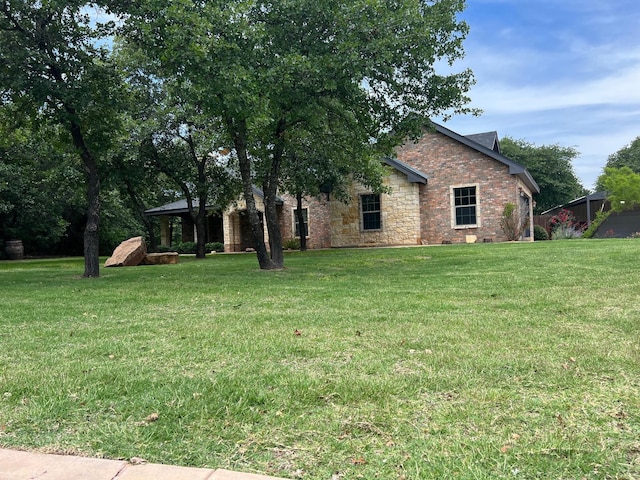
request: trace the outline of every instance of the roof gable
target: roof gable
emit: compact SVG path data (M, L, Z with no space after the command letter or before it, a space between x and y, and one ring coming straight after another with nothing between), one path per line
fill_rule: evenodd
M436 123L432 123L435 131L444 135L497 161L509 167L509 173L518 176L535 194L540 192L539 187L528 171L525 167L493 150L469 138L456 133Z
M499 144L498 135L496 131L488 132L468 135L465 135L466 138L476 142L480 144L485 147L497 152L497 153L501 153Z

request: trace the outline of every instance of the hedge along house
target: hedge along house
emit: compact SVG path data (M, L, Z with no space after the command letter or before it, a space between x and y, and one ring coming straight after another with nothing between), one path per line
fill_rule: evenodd
M396 149L396 157L383 159L388 168L385 184L391 189L389 193L377 194L356 183L352 184L350 194L351 202L345 203L325 195L304 200L303 205L308 248L379 246L461 243L476 241L498 242L508 240L500 224L506 203L515 204L526 226L521 240L533 241L533 194L540 192L538 186L524 167L501 155L497 133L492 132L464 137L439 125L434 125L434 129L426 132L417 142L408 142ZM253 246L243 201L239 201L224 211L215 213L219 227L207 231L221 230L226 252L243 251ZM285 241L299 235L295 198L282 194L278 207L282 237ZM186 215L170 205L146 211L150 215L181 215L184 221ZM264 211L261 190L253 189L258 209ZM166 244L167 235L163 232L160 243ZM168 219L161 222L167 231ZM191 230L187 222L182 230Z

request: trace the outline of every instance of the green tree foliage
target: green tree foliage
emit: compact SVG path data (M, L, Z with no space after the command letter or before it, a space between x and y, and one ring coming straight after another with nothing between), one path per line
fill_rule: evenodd
M640 206L640 173L636 173L629 166L623 166L619 168L605 167L604 173L599 180L607 194L607 198L611 204L611 209L616 212L633 209Z
M12 0L0 0L0 101L5 103L9 101L34 117L41 115L65 128L67 135L67 143L74 148L82 163L86 177L87 192L86 197L87 210L84 237L85 277L99 276L99 245L100 189L99 165L104 152L109 151L114 134L119 128L119 89L121 82L109 59L107 49L96 46L111 34L113 24L94 22L87 12L92 8L95 12L100 3L74 0L49 0L45 2L28 2Z
M605 168L617 168L628 167L634 172L640 174L640 135L632 142L609 156ZM606 190L603 183L604 172L598 179L596 185L597 191L601 191Z
M587 193L574 172L572 162L580 153L573 148L556 145L547 145L537 146L524 140L505 137L500 142L501 153L507 157L526 167L540 188L540 193L535 196L536 205L533 212L538 214L549 209L566 203Z
M151 73L161 79L174 79L190 89L189 103L202 109L202 113L218 120L227 142L236 152L260 267L270 269L283 267L282 243L276 209L276 193L282 186L283 171L294 191L312 191L314 182L332 172L339 176L361 170L362 176L379 168L379 158L435 115L469 112L466 94L473 80L470 70L440 76L434 66L441 61L452 63L463 56L462 43L468 27L456 17L465 6L462 0L403 0L392 2L377 0L285 0L277 2L217 0L211 2L143 0L125 6L129 14L124 33L129 43L137 45L153 59ZM316 175L306 172L307 166L294 166L303 158L299 153L306 138L322 137L328 141L314 143L317 158L331 158L341 146L354 155L349 163L339 162ZM265 215L270 241L269 254L253 196L253 184L260 186L265 194Z
M160 173L186 198L190 216L196 229L197 244L196 258L205 258L207 207L214 205L221 211L240 194L239 183L235 173L237 161L227 148L222 147L219 120L204 113L199 105L190 103L190 99L197 96L191 83L175 77L162 79L147 75L139 75L140 71L153 72L152 60L140 50L121 46L116 53L118 62L126 76L129 87L129 110L136 113L128 117L129 135L125 147L116 162L123 175L118 175L134 198L140 198L139 191L146 190L145 181L138 181L134 187L132 179L157 178Z
M77 157L62 144L55 142L58 132L56 126L42 125L35 131L28 125L17 127L5 116L11 111L5 107L2 111L0 126L0 240L21 239L28 253L51 253L65 234L69 223L68 214L70 209L81 209L84 203L81 193L77 186L82 180L82 175L77 166Z

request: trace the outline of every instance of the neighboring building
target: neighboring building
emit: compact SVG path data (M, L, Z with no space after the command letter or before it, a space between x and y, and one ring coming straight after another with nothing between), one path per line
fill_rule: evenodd
M573 213L576 222L585 228L593 222L599 212L606 212L611 210L611 205L605 192L597 192L584 196L580 197L564 205L558 206L544 212L540 216L548 220L562 210L567 210ZM598 228L594 234L594 238L627 238L640 232L640 207L635 209L619 212L612 212L602 224Z
M576 219L575 221L581 225L588 226L595 218L598 212L610 210L610 203L607 201L605 192L596 192L591 194L577 198L564 205L561 205L542 212L541 216L550 217L558 214L561 210L565 209L571 211Z
M517 206L527 224L522 240L533 241L533 208L532 195L539 192L537 184L524 167L501 155L496 131L464 137L436 124L435 131L428 131L416 142L408 142L396 149L396 157L382 160L390 169L384 183L391 188L390 194L376 194L356 182L351 186L351 203L343 203L326 195L306 200L303 204L307 221L308 248L409 245L476 242L498 242L507 240L500 223L505 205L510 202ZM240 201L224 212L214 211L211 221L214 226L207 230L212 236L206 241L221 241L213 237L223 238L226 251L242 251L252 246L249 226L243 219L246 209ZM296 203L294 198L282 195L278 208L283 239L294 238L298 230L295 218ZM185 218L186 204L183 200L184 204L172 204L147 211L147 215L161 215L163 228L161 243L166 244L169 237L169 216L176 215ZM258 209L263 211L262 192L255 189ZM183 231L192 232L187 220Z

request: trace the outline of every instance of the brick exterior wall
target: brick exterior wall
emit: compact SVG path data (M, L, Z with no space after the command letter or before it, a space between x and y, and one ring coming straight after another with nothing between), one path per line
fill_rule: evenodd
M397 149L397 159L425 173L429 179L427 185L421 185L420 203L421 221L421 239L424 244L435 244L444 242L465 243L469 234L477 237L477 241L507 241L506 237L500 226L500 221L505 204L510 202L520 206L521 192L530 199L532 194L529 190L516 176L509 173L509 167L440 133L427 133L416 143L407 143ZM452 204L451 191L452 187L462 186L473 185L477 186L478 208L477 214L479 220L477 228L452 228ZM532 215L532 206L528 208Z
M441 133L426 133L417 143L409 142L396 149L397 159L427 175L428 184L410 183L407 176L394 169L384 181L391 189L391 193L381 195L382 229L373 231L363 231L361 223L360 194L372 193L360 184L353 184L351 192L352 202L345 204L335 199L327 200L326 195L303 199L303 207L308 209L308 231L307 245L309 249L338 247L456 243L465 243L470 240L499 242L508 240L499 224L506 203L522 205L525 198L532 199L532 193L518 177L509 173L509 167ZM455 228L453 214L453 187L476 186L478 224L473 227ZM240 201L226 212L224 217L225 251L243 251L247 241L243 236L248 233L248 226L242 224L238 210L244 208L244 200ZM281 194L284 203L278 210L283 241L294 237L296 198ZM262 199L256 198L258 210L264 211ZM532 202L529 200L528 211L532 219ZM531 226L528 239L533 241L533 230Z
M324 194L317 197L303 198L302 207L308 209L308 218L307 249L331 248L330 203ZM283 241L290 239L295 237L295 224L294 213L297 207L297 202L295 197L283 196L284 202L281 220Z

